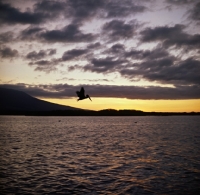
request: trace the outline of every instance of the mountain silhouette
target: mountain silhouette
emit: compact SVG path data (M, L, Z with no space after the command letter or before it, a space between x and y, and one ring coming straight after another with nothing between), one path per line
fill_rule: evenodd
M81 110L81 109L73 107L61 105L49 102L35 98L29 95L24 92L12 89L4 88L0 88L0 110L8 111L11 110L31 111L42 111L61 110Z

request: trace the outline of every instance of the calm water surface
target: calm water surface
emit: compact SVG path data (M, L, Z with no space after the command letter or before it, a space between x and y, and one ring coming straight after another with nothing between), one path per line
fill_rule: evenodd
M194 116L136 117L36 117L14 116L0 116L0 188L1 194L123 194L128 194L167 195L198 194L200 191L200 116Z

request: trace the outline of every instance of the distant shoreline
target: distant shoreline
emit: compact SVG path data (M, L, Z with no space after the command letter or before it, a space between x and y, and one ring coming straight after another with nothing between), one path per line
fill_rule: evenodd
M62 110L42 111L34 111L14 110L2 110L0 111L0 115L15 115L34 116L167 116L186 115L200 115L200 112L146 112L138 110L119 110L107 109L105 110L96 111L86 110Z

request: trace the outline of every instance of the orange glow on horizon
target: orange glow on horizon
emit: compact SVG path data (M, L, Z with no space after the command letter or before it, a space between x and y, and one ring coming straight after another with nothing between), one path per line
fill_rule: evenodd
M72 98L74 99L42 99L49 102L50 102L73 107L84 109L95 110L112 109L121 110L125 109L136 110L140 110L149 112L153 111L158 112L200 112L200 101L199 99L183 100L133 100L122 98L92 98L92 102L88 99L80 101L78 101L78 103L76 98Z

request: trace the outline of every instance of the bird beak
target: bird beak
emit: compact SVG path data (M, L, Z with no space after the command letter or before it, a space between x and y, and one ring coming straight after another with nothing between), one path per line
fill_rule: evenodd
M88 96L91 101L92 101L90 97Z

